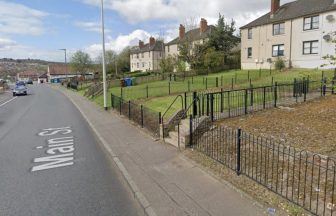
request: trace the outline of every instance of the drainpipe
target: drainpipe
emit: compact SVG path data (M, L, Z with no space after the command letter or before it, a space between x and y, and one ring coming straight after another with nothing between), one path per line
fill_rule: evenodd
M291 18L291 22L290 35L290 46L289 61L289 68L292 68L292 40L293 34L292 29L293 31L292 24L293 26L293 21Z

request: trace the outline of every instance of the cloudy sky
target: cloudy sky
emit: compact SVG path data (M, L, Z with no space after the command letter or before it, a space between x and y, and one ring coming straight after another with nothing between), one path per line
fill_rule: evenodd
M64 54L57 49L67 48L71 54L77 50L87 51L94 59L101 51L100 21L100 0L0 0L0 58L6 57L15 58L37 58L55 61L62 61ZM178 27L180 23L184 23L191 19L196 21L202 17L206 18L210 24L215 24L219 13L224 14L227 19L233 18L239 27L268 12L271 0L151 0L105 0L105 13L106 42L107 48L118 52L127 46L136 44L139 39L147 41L150 36L160 36L169 41L178 35ZM282 0L282 4L293 0Z

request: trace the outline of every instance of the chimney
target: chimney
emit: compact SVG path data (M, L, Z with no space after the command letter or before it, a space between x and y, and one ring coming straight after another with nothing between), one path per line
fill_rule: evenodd
M181 24L180 23L179 32L179 38L182 39L185 37L185 27Z
M271 18L273 17L275 13L279 10L280 6L280 0L271 0Z
M144 42L140 40L139 41L139 48L143 48L144 46Z
M150 37L149 40L150 47L151 45L152 47L155 43L155 38L154 37Z
M201 18L200 25L200 33L204 33L207 29L208 27L207 20L203 18Z

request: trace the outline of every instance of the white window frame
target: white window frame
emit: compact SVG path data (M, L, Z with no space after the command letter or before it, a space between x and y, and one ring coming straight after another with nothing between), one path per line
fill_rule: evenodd
M284 44L275 44L277 45L273 45L272 48L272 57L277 57L284 56L284 52L285 48ZM276 51L276 55L275 52L275 50ZM273 48L276 48L276 50L275 49ZM281 52L282 50L282 54Z
M305 17L303 20L303 30L305 31L319 29L319 15L314 15L316 16ZM314 19L317 19L317 21L315 20L314 22Z
M273 35L281 35L285 34L285 23L283 22L284 23L279 23L273 24Z
M304 41L303 44L303 55L315 55L319 53L318 51L319 49L319 41L317 40L314 40L310 41ZM304 45L308 44L309 46L307 47ZM316 52L314 51L315 49L316 51Z

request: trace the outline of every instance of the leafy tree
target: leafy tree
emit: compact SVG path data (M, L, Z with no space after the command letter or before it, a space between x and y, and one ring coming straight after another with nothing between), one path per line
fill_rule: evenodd
M204 56L204 66L208 68L208 69L212 68L216 68L222 65L223 61L223 57L222 53L221 53L217 51L213 48L208 48Z
M177 57L173 58L175 59L175 63L174 61L176 71L180 73L185 72L186 70L186 63L179 58Z
M163 74L166 73L170 73L174 71L174 61L175 61L173 57L172 56L168 56L168 57L161 59L160 63L159 63L161 70Z
M89 54L86 53L82 51L76 51L71 58L70 64L73 69L77 72L78 72L82 75L86 75L84 74L90 69L92 65L92 61L89 55Z
M322 67L328 66L329 65L336 66L336 49L334 54L329 54L323 57L323 59L328 61L328 63L322 65ZM331 43L335 44L335 48L336 46L336 31L334 32L333 32L329 34L331 38Z
M275 62L275 68L280 71L285 68L285 61L281 58L278 57Z
M179 44L178 49L179 47L179 54L178 58L183 61L188 63L190 65L191 69L202 68L204 67L203 58L205 53L206 47L206 45L196 43L193 41L188 37L187 36L183 42Z
M228 56L232 49L238 44L240 40L235 34L236 29L235 25L235 21L233 20L229 23L225 21L225 19L223 15L219 14L219 16L217 24L212 32L209 37L208 46L215 49L217 51L219 51L223 53L225 57Z
M125 73L130 71L130 49L128 46L121 51L117 57L117 63L118 73Z
M105 52L105 56L106 68L108 74L114 74L116 73L117 65L117 60L118 56L116 52L112 50L109 50ZM102 64L102 54L101 54L97 57L96 61L101 64Z

